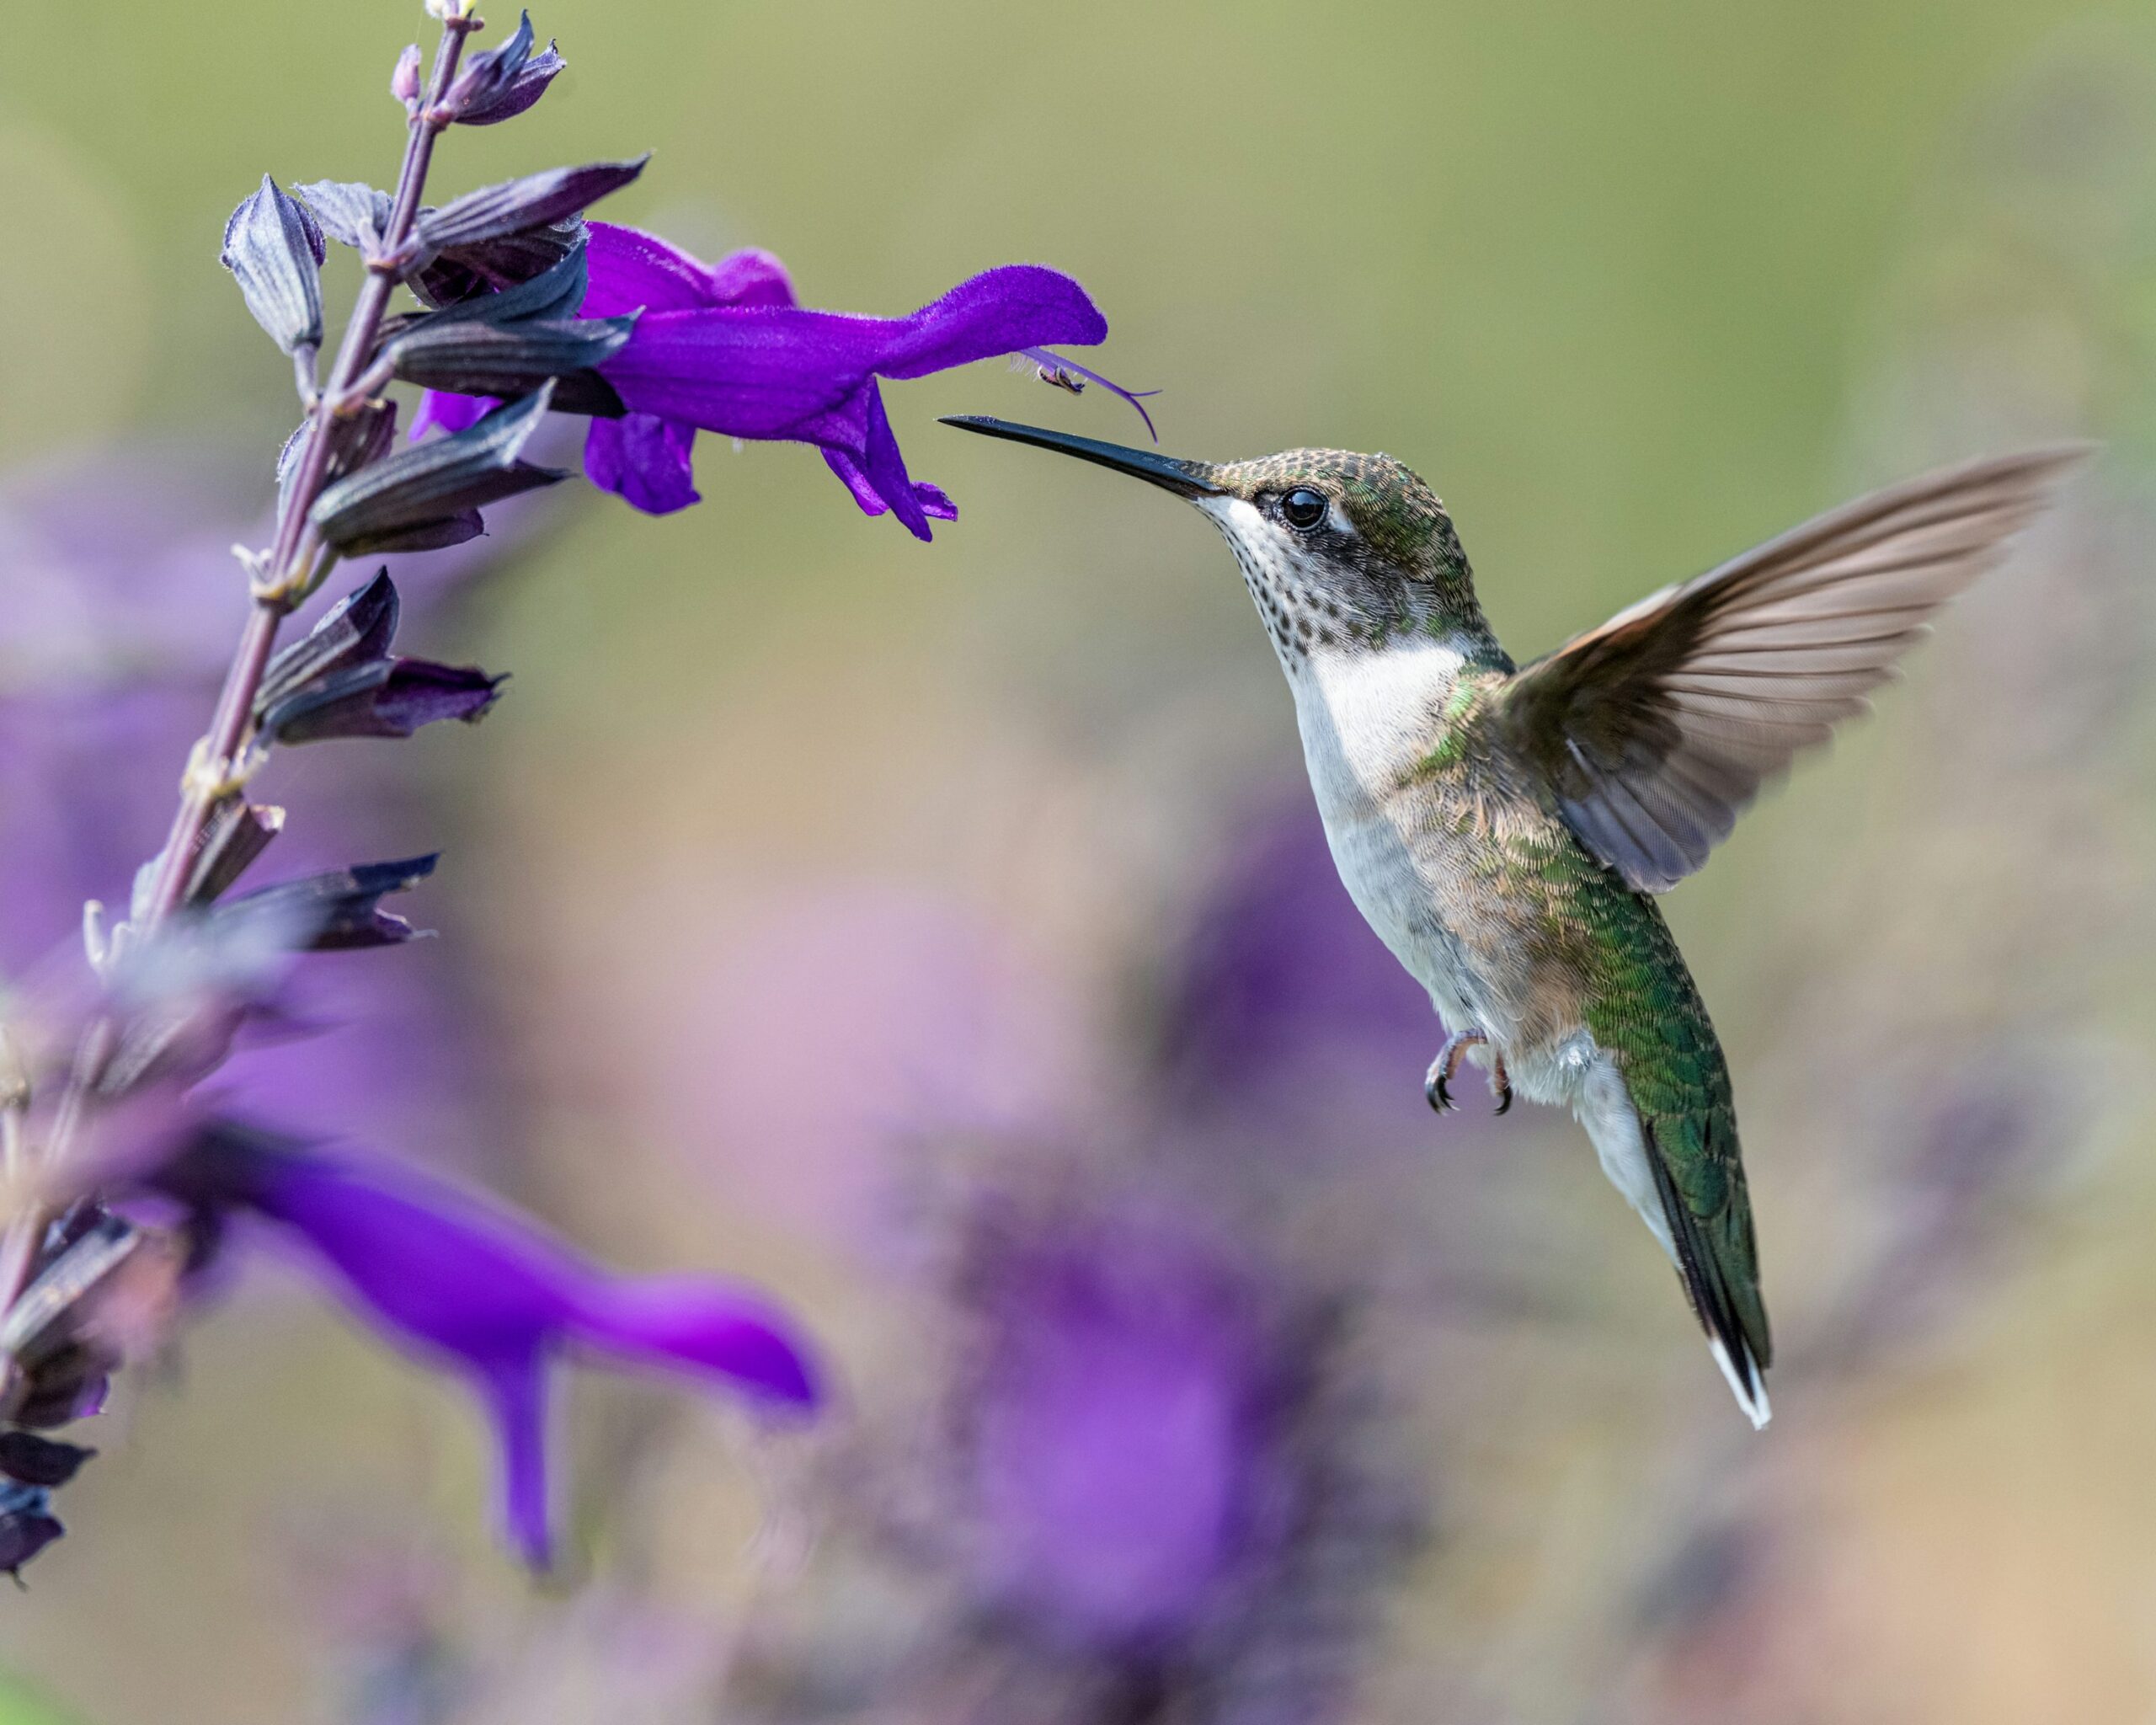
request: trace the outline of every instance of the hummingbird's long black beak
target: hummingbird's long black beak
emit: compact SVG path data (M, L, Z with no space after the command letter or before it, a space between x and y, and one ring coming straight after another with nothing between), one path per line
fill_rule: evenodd
M990 436L1029 444L1069 455L1148 481L1186 499L1223 494L1225 489L1216 481L1213 467L1070 434L980 416L945 416L941 423Z

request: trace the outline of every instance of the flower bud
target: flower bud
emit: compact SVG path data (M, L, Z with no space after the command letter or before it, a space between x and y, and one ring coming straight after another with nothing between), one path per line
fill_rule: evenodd
M421 90L421 51L417 44L408 45L399 57L392 74L390 88L392 95L410 112L417 108Z
M266 174L259 189L236 208L225 229L221 260L233 273L251 313L286 354L321 344L323 330L318 270L326 252L322 232L307 210L285 194Z

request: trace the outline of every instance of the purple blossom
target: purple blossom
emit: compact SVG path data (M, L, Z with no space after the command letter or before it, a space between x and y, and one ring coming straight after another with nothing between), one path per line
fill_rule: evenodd
M1326 1118L1337 1130L1350 1109L1379 1130L1401 1129L1425 1143L1431 1125L1418 1077L1445 1033L1425 992L1405 973L1356 910L1342 884L1306 790L1299 787L1249 821L1234 842L1164 984L1161 1025L1164 1079L1177 1102L1203 1111L1233 1103L1246 1115L1275 1123L1282 1114Z
M206 1132L160 1178L172 1195L211 1213L243 1209L288 1231L329 1270L356 1313L402 1345L459 1375L481 1398L494 1424L501 1460L501 1518L507 1539L535 1567L548 1562L553 1544L547 1459L548 1367L566 1351L582 1348L724 1384L766 1409L811 1409L820 1398L812 1367L788 1321L767 1300L741 1288L697 1277L616 1278L583 1258L530 1220L406 1167L303 1152L229 1128Z
M884 411L878 379L910 379L990 357L1022 353L1047 366L1060 363L1042 349L1049 342L1093 344L1105 339L1107 323L1076 281L1040 265L1006 265L973 277L906 318L875 318L800 307L784 267L770 253L747 248L708 265L653 236L604 222L589 223L589 286L580 315L591 319L642 312L628 344L599 369L630 411L622 419L593 420L584 451L587 477L648 513L668 513L696 501L691 458L696 432L813 443L867 514L894 513L918 538L930 538L929 519L955 519L955 507L941 489L910 478ZM430 394L413 426L462 430L486 409L478 399Z
M982 1529L982 1576L990 1594L1041 1624L1053 1638L1109 1648L1189 1631L1279 1530L1266 1523L1278 1482L1269 1476L1283 1384L1264 1311L1228 1268L1188 1239L1155 1229L1016 1242L994 1262L989 1284L999 1320L971 1402L970 1469Z
M975 1631L1006 1675L1003 1695L969 1717L1042 1717L1039 1709L1011 1704L1057 1674L1096 1699L1053 1711L1054 1717L1127 1719L1113 1699L1141 1691L1157 1701L1145 1717L1314 1721L1337 1714L1367 1639L1380 1587L1423 1535L1421 1489L1385 1441L1385 1397L1345 1347L1358 1301L1345 1286L1317 1284L1251 1238L1230 1235L1191 1215L1166 1190L1086 1195L1064 1180L1049 1203L991 1189L971 1210L958 1299L979 1327L976 1362L953 1386L954 1525L965 1532Z
M0 1482L0 1572L19 1578L20 1568L65 1533L62 1525L51 1513L51 1497L47 1488Z

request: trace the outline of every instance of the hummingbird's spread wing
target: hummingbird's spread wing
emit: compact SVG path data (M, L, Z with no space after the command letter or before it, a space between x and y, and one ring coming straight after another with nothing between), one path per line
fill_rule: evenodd
M1928 617L1998 558L2004 541L2040 512L2056 479L2085 452L2080 447L2038 451L1976 462L1913 480L1844 506L1689 581L1665 589L1518 672L1505 684L1495 713L1511 744L1555 790L1566 822L1591 851L1638 890L1662 891L1700 867L1765 781L1782 772L1796 751L1824 740L1836 722L1866 709L1865 692L1892 675L1892 663L1921 636Z

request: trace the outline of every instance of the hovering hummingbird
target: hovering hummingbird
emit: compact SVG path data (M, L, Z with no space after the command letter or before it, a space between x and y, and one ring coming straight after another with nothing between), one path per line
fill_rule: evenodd
M1856 713L1939 607L1968 585L2038 512L2082 449L2039 450L1951 468L1844 505L1691 580L1662 589L1547 656L1518 667L1486 622L1454 525L1425 482L1392 457L1305 449L1230 465L1187 461L994 419L963 416L947 424L1069 454L1147 480L1191 502L1217 525L1236 558L1294 694L1307 767L1337 868L1360 912L1431 997L1449 1033L1425 1079L1430 1104L1444 1111L1463 1057L1486 1064L1500 1114L1518 1094L1570 1107L1593 1140L1603 1169L1670 1257L1721 1371L1755 1428L1767 1423L1770 1343L1726 1063L1694 984L1653 897L1699 868L1764 782Z

